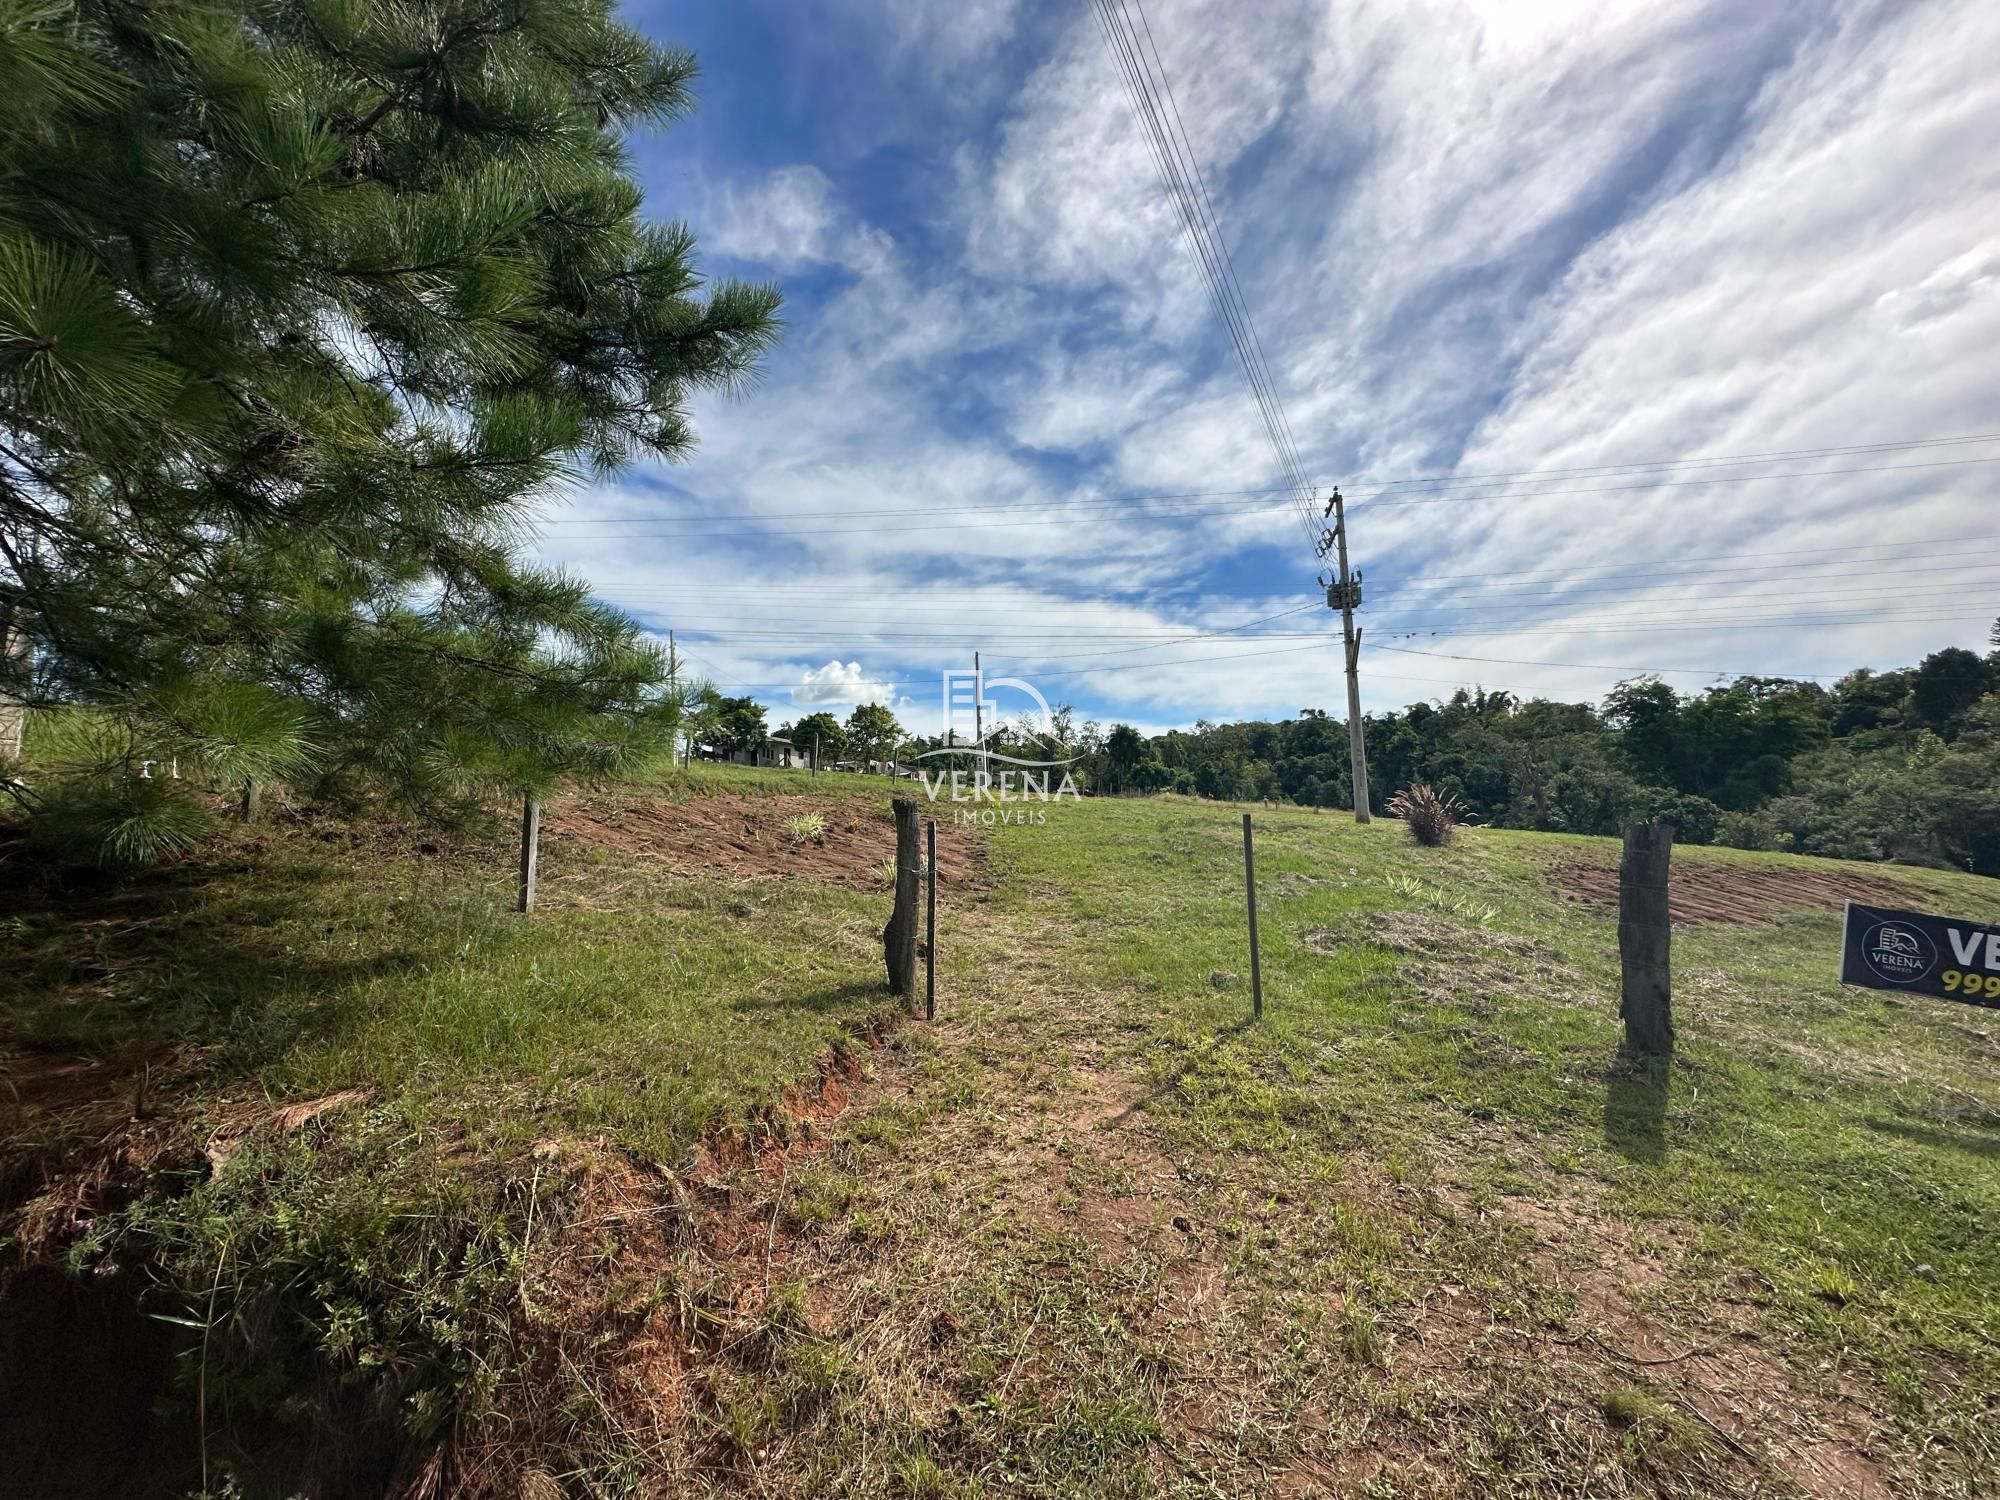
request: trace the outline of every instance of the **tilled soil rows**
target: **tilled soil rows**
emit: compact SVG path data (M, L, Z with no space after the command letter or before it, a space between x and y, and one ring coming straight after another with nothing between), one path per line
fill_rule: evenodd
M894 821L887 807L801 793L795 796L709 796L683 803L609 803L569 797L552 805L544 821L544 837L575 840L658 858L686 873L742 877L794 876L872 889L886 887L883 864L895 855ZM939 888L960 889L984 884L983 841L975 832L940 818L938 833ZM824 826L818 836L795 836L788 823L811 814L819 814Z
M1785 908L1842 909L1849 899L1872 905L1906 906L1917 899L1909 889L1888 880L1805 869L1779 872L1681 861L1671 871L1668 897L1673 921L1680 923L1715 921L1746 925L1764 925ZM1619 897L1619 872L1615 866L1579 863L1559 866L1551 873L1557 891L1568 899L1615 906Z

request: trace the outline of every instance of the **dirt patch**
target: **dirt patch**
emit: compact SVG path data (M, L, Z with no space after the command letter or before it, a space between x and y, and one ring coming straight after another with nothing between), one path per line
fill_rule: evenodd
M543 838L653 857L684 873L743 878L798 877L886 891L889 885L883 866L895 853L894 821L889 809L847 799L805 794L790 796L714 795L683 803L620 803L588 798L563 798L552 804L545 817ZM984 884L984 842L974 831L939 819L938 834L939 887L962 889ZM819 818L818 832L805 833L793 820Z
M1869 904L1906 905L1915 898L1907 888L1885 879L1801 868L1796 870L1752 869L1683 861L1672 868L1669 890L1671 917L1677 923L1716 921L1745 925L1765 925L1786 908L1841 910L1849 899ZM1556 867L1551 874L1558 893L1571 900L1616 906L1619 892L1619 875L1616 867L1593 864L1572 864Z
M1691 1304L1670 1295L1688 1250L1672 1226L1656 1224L1642 1237L1628 1224L1607 1213L1579 1183L1539 1196L1504 1200L1486 1212L1525 1228L1531 1240L1521 1253L1545 1285L1566 1290L1575 1303L1565 1336L1545 1338L1536 1357L1575 1370L1588 1389L1636 1383L1688 1414L1735 1456L1770 1466L1809 1495L1888 1500L1894 1489L1884 1459L1893 1448L1880 1393L1864 1393L1852 1378L1835 1389L1813 1389L1801 1380L1751 1303L1720 1299Z

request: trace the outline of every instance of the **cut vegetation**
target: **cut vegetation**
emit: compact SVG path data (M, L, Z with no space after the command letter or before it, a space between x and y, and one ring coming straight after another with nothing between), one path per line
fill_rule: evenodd
M1839 890L1992 918L1990 881L1704 849L1676 851L1676 877L1729 909L1754 888L1758 923L1687 918L1674 934L1680 1057L1664 1075L1620 1059L1614 919L1578 872L1610 865L1608 842L1470 828L1444 849L1306 810L1257 813L1266 1021L1250 1026L1238 825L1227 809L1179 799L1064 803L1042 825L973 832L941 819L940 1021L902 1025L879 985L889 787L881 780L715 772L593 794L551 809L538 913L515 917L505 843L427 842L308 821L247 831L210 856L115 885L52 884L9 846L7 1288L0 1374L19 1494L570 1495L1977 1495L1993 1473L2000 1378L2000 1052L1988 1012L1835 987ZM76 1431L130 1434L78 1453Z

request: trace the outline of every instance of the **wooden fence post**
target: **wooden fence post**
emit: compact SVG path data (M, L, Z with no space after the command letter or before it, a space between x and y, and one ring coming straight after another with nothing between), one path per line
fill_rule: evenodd
M927 821L926 894L925 951L926 1020L935 1020L936 923L937 861L937 820L933 818Z
M517 910L525 914L533 910L536 895L540 809L538 796L531 792L524 796L521 837Z
M1625 833L1620 873L1618 936L1622 969L1621 1014L1628 1049L1638 1054L1669 1056L1675 1047L1671 1007L1669 875L1674 826L1670 821L1658 820L1629 827Z
M1253 1019L1261 1019L1263 1009L1258 931L1252 826L1251 814L1246 811L1243 815L1243 836L1248 912L1253 1003Z
M893 912L882 933L889 987L907 1002L914 1002L919 895L918 884L920 861L919 808L914 798L897 796L892 802L896 831L896 880Z

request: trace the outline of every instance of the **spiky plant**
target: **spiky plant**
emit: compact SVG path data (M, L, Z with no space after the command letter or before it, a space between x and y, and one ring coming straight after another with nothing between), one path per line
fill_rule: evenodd
M1385 810L1403 821L1414 842L1425 847L1443 847L1451 842L1459 823L1465 819L1469 809L1455 795L1439 792L1426 783L1416 783L1388 799Z

